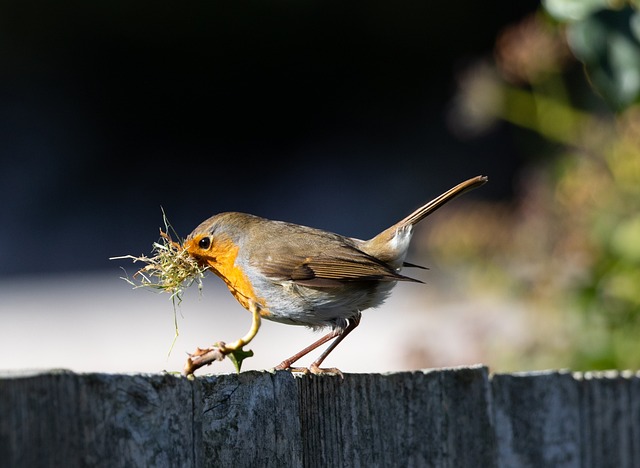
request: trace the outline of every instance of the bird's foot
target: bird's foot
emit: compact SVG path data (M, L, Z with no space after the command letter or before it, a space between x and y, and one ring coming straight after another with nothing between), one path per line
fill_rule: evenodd
M343 373L339 369L335 368L321 368L314 364L309 367L292 367L286 363L286 361L273 368L276 370L287 370L291 372L300 373L307 375L311 374L316 375L331 375L338 376L343 379L344 377Z

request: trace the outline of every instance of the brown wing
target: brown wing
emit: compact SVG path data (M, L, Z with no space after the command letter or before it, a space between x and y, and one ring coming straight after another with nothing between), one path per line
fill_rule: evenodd
M271 278L282 280L291 280L306 286L321 287L335 287L349 282L372 281L419 281L400 274L384 263L352 246L341 244L317 253L304 256L288 254L258 265L262 273Z

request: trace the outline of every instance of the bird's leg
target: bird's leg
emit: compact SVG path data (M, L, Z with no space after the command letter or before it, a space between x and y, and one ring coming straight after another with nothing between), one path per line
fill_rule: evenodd
M320 346L339 335L342 331L336 328L312 344L308 346L302 350L284 361L275 367L275 370L290 370L303 372L309 369L303 368L292 368L291 365L295 363L295 362Z
M275 367L276 370L283 370L287 369L296 372L319 374L325 373L330 374L337 374L342 376L342 372L336 368L321 368L319 367L326 358L339 344L345 337L359 325L360 321L360 317L349 319L347 327L342 330L335 329L315 342ZM307 354L333 338L337 339L321 354L319 358L314 361L309 368L305 368L291 367L292 364Z
M337 374L343 376L341 371L336 368L321 368L319 367L324 360L340 343L345 337L359 325L360 321L360 317L350 319L348 325L330 346L322 353L320 357L313 362L309 368L310 372L314 374L323 374L321 373Z
M228 345L223 342L219 342L208 348L203 349L199 348L192 354L188 358L183 370L183 375L188 376L192 376L194 371L201 367L208 365L215 361L223 360L225 356L229 355L235 366L237 371L240 372L241 363L244 359L253 355L253 351L246 351L241 349L246 345L255 337L261 325L260 308L255 302L251 301L249 305L249 310L252 314L252 324L248 333L243 337Z

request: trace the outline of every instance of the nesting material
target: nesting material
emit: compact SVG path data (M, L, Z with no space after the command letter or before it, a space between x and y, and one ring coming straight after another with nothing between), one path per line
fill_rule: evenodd
M129 259L136 263L141 262L146 264L130 278L128 276L121 278L136 288L147 288L170 293L171 298L180 302L185 290L195 283L202 289L202 283L207 267L200 264L184 249L181 242L174 241L168 232L172 228L166 222L165 231L160 228L160 237L158 241L153 243L153 247L150 256L143 255L139 256L128 255L110 258L113 260L118 259Z

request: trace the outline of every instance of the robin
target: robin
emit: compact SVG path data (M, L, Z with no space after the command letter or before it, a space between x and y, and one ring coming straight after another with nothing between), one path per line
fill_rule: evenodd
M321 364L343 339L359 325L363 310L382 304L398 281L421 282L400 273L403 267L418 267L405 261L414 225L454 198L487 182L487 176L477 176L459 184L417 209L406 217L369 240L362 240L292 223L271 220L248 214L233 212L220 213L204 221L188 236L183 245L184 249L202 265L206 266L224 281L237 301L253 314L253 325L247 336L230 345L219 343L215 350L218 356L240 349L250 341L258 331L261 318L285 324L306 326L315 329L331 329L326 335L275 367L301 372L342 374L335 368L320 368ZM200 349L190 357L184 370L188 374L213 360L204 357L215 348ZM307 368L296 368L291 366L301 358L332 339L330 346Z

